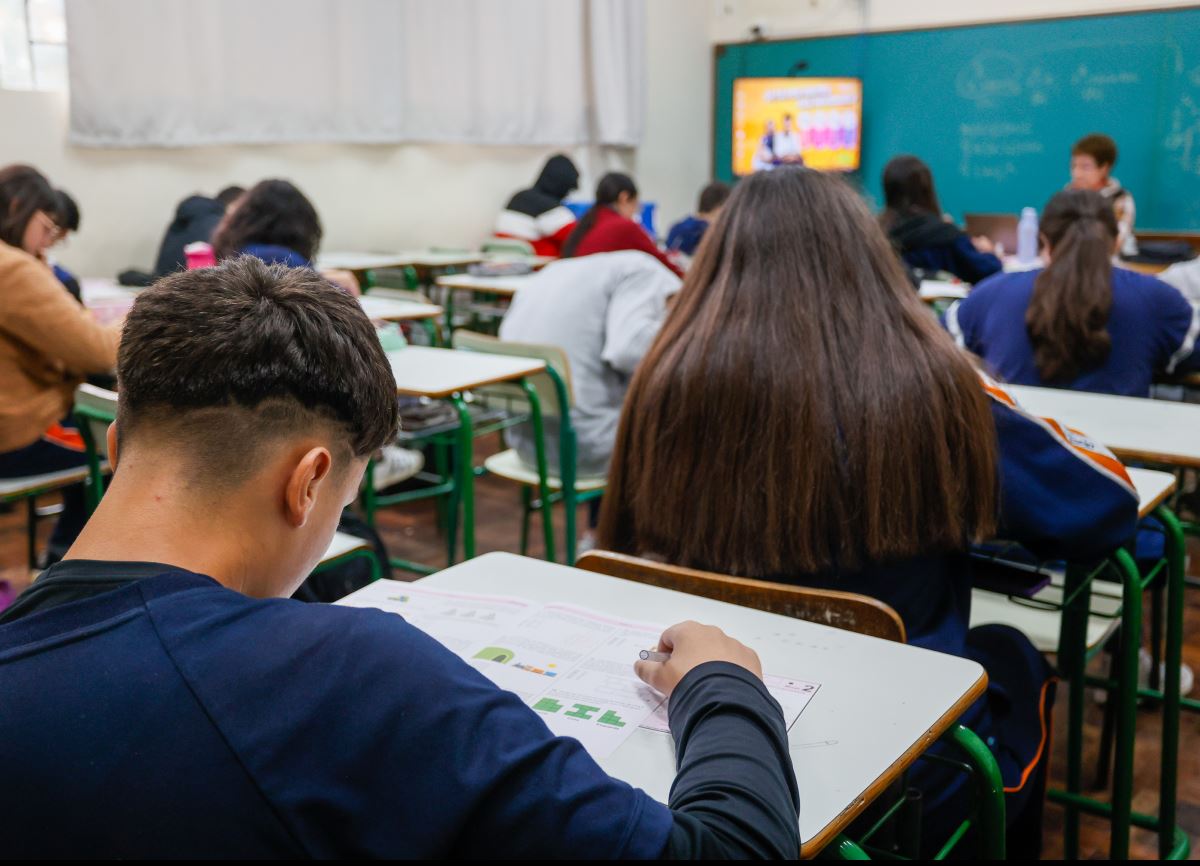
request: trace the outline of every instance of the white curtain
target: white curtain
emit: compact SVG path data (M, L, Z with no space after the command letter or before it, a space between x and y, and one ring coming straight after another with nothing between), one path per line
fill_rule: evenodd
M644 0L67 0L71 143L89 146L115 147L331 141L351 142L454 141L487 144L558 145L595 144L634 146L640 142L643 125L645 74Z

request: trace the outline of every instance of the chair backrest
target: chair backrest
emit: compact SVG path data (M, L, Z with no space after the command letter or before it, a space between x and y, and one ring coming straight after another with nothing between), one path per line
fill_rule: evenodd
M88 384L83 384L76 389L74 412L85 445L88 469L88 482L85 492L85 499L89 514L96 509L104 490L104 478L101 461L107 457L107 429L115 419L117 410L117 393Z
M416 269L410 265L402 268L385 268L368 270L366 283L367 289L371 294L377 294L380 289L397 290L415 293L420 284L419 277ZM392 295L380 295L388 298ZM408 299L405 294L404 299Z
M107 428L116 419L117 393L88 384L78 386L75 395L75 413L81 423L81 434L90 447L94 447L100 456L107 457Z
M536 253L534 247L527 241L514 238L491 238L482 244L481 249L482 253L499 253L528 256L532 256Z
M815 589L753 579L736 577L665 564L638 557L604 551L593 550L583 554L574 565L580 569L726 602L898 642L906 642L904 625L896 611L883 602L865 595L831 590Z
M504 341L490 335L459 329L452 334L452 345L454 349L543 360L556 376L538 375L529 378L538 396L544 417L560 417L574 405L573 392L568 358L561 348L550 345ZM518 386L510 384L499 384L476 390L486 396L497 396L512 401L524 402L526 398L524 391Z

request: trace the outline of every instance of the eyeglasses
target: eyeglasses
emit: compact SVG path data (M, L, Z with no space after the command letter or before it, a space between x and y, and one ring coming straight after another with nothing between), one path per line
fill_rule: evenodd
M52 243L62 239L67 235L67 230L58 225L53 218L43 211L40 210L35 213L33 218L38 221L38 225L41 230L49 235L52 239Z

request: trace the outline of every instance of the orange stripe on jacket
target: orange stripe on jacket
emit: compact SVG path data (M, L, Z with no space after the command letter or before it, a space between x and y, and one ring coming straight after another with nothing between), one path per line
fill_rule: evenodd
M66 427L56 422L43 434L42 439L63 448L83 453L86 449L84 441L78 429Z

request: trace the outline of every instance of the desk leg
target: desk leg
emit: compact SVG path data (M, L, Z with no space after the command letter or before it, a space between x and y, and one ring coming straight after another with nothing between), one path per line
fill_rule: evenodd
M553 516L552 493L548 483L548 463L545 451L544 426L542 411L538 394L533 385L523 377L519 382L531 407L531 419L534 431L535 453L539 481L538 494L541 501L541 513L544 533L545 557L549 562L556 562L556 554L552 520Z
M1176 833L1177 789L1179 730L1181 705L1180 682L1184 622L1185 568L1186 539L1179 521L1171 510L1161 505L1154 514L1164 527L1168 572L1164 659L1165 677L1163 685L1159 823L1159 844L1160 858L1166 859L1172 854Z
M1063 598L1068 601L1063 608L1057 661L1062 674L1068 681L1067 765L1065 785L1068 795L1079 796L1082 790L1082 749L1084 702L1084 670L1086 662L1086 629L1090 599L1089 572L1084 566L1068 563L1065 575ZM1079 808L1070 798L1064 802L1064 860L1075 860L1079 859Z
M1113 777L1110 859L1128 860L1129 841L1132 817L1133 771L1138 690L1139 654L1143 613L1143 588L1136 562L1128 551L1121 549L1112 558L1120 574L1123 587L1122 628L1118 673L1116 743Z
M473 427L469 411L461 396L456 394L450 399L459 415L459 428L458 432L459 458L456 469L458 476L458 499L462 505L463 551L465 561L475 557L474 475L473 466ZM455 550L450 550L450 564L453 564Z

